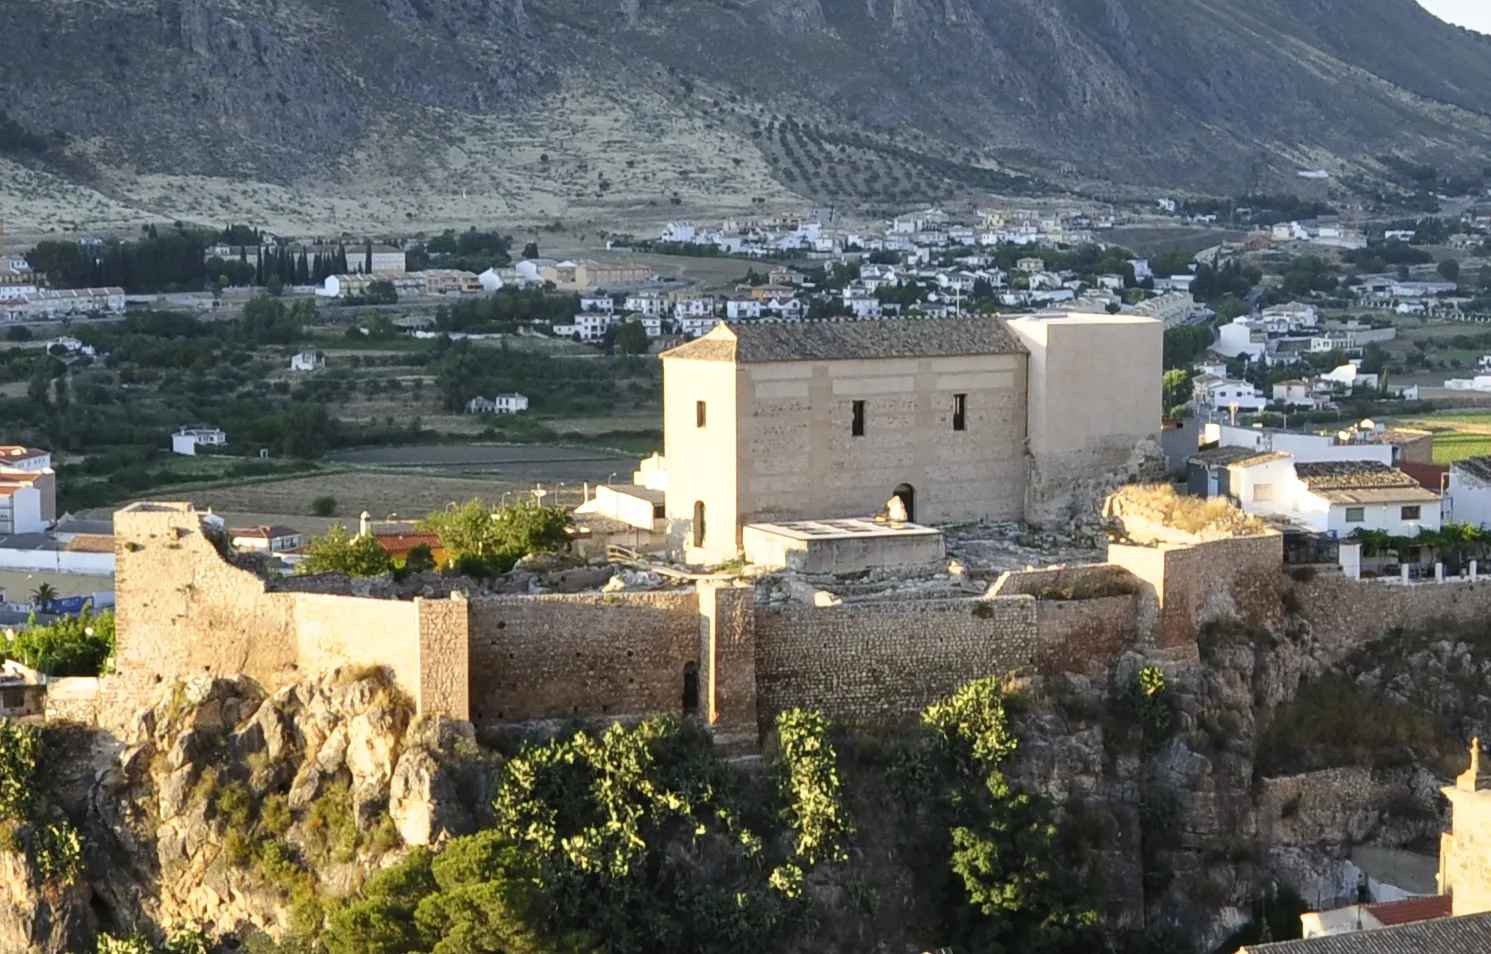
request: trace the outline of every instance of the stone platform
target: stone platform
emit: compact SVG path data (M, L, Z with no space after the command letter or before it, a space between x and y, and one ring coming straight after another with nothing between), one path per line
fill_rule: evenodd
M858 518L746 524L743 528L742 541L748 561L761 567L780 568L809 573L843 574L877 568L924 565L945 560L944 538L940 530L908 522L890 522Z

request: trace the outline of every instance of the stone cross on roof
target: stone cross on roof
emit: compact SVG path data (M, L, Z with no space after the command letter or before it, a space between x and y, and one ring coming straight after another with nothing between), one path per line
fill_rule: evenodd
M1478 738L1473 738L1470 748L1470 764L1466 772L1457 777L1456 787L1464 791L1474 792L1478 790L1478 784L1480 772L1479 763L1480 747Z

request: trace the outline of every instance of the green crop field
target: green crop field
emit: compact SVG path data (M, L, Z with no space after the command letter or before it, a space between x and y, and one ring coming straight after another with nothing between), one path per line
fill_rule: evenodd
M1435 435L1433 449L1434 462L1439 463L1448 463L1469 457L1491 454L1491 433L1457 432L1443 432Z

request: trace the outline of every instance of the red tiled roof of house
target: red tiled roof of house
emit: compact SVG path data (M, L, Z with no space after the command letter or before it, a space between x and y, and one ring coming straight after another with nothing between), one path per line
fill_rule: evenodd
M1398 464L1399 469L1414 479L1424 488L1439 493L1443 485L1442 477L1449 472L1449 465L1403 461Z
M387 551L392 552L405 551L422 544L426 545L433 549L440 546L439 534L432 532L411 532L409 533L382 533L376 534L376 538L381 546Z
M67 544L66 549L70 552L114 553L114 539L113 535L95 534L78 534Z
M1448 895L1409 898L1403 900L1366 905L1364 909L1385 926L1393 926L1450 917L1452 913L1452 897Z

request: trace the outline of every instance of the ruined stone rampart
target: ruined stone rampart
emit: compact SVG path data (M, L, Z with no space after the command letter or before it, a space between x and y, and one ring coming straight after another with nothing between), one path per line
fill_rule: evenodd
M134 702L126 687L135 686L147 694L157 684L195 676L249 676L270 692L299 680L305 675L347 665L386 666L415 701L421 713L465 718L465 623L459 624L460 639L451 639L450 625L460 609L434 608L424 599L407 602L308 592L270 592L262 578L225 560L192 508L184 503L136 504L116 514L116 667L120 684L104 695L118 705ZM422 682L422 658L432 678L428 697Z
M571 717L621 717L681 711L686 665L698 668L700 657L699 595L693 588L677 591L612 594L575 594L474 599L470 605L471 718L478 723L510 722Z
M1113 546L1108 565L1009 575L997 594L983 598L850 601L836 606L758 606L753 585L725 579L659 591L401 600L271 588L256 573L229 563L188 505L135 505L116 516L118 676L102 680L96 696L100 719L135 708L162 683L198 676L249 676L270 692L315 673L349 665L386 666L422 712L492 724L582 718L624 718L676 712L695 712L725 744L753 748L760 731L781 711L804 706L841 718L882 719L909 716L971 679L1019 670L1053 676L1073 671L1106 682L1123 652L1133 649L1175 651L1178 663L1197 656L1197 633L1209 620L1235 618L1271 629L1306 621L1317 643L1342 655L1397 626L1419 626L1438 618L1473 620L1491 614L1491 582L1411 586L1350 580L1338 573L1285 574L1278 535L1215 541L1192 546ZM1117 595L1093 582L1132 584L1138 593ZM1072 597L1038 599L1020 589Z
M763 722L792 707L814 708L838 718L882 718L915 712L971 679L1030 667L1036 655L1037 633L1035 600L1024 595L1006 598L855 603L828 608L802 608L757 613L755 670L760 714Z
M1295 592L1290 601L1310 627L1310 633L1331 662L1347 655L1367 638L1379 636L1398 628L1421 628L1439 620L1461 623L1491 619L1491 580L1476 582L1421 583L1407 586L1382 580L1353 580L1338 573L1321 573L1307 581L1284 580Z
M1145 586L1140 600L1148 601L1153 612L1152 622L1140 607L1142 635L1162 650L1193 650L1199 629L1212 619L1237 618L1273 627L1282 623L1281 585L1286 579L1282 574L1282 534L1274 533L1206 542L1188 546L1165 544L1153 546L1114 544L1109 547L1109 562L1127 569Z

